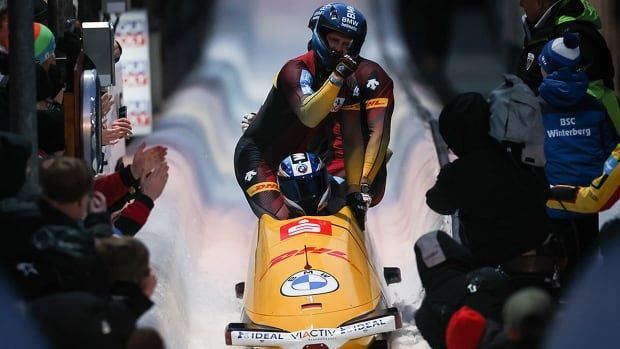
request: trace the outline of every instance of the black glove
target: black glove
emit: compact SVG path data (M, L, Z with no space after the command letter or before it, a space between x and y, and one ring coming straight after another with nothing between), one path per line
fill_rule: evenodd
M358 64L351 56L344 54L340 59L335 67L334 72L340 76L344 79L347 79L350 75L354 73L357 68Z
M559 201L565 201L574 202L576 199L579 192L579 188L574 186L562 185L555 185L550 188L549 199L553 199Z
M355 192L347 194L346 199L346 203L351 209L361 229L365 231L365 223L366 213L368 209L369 205L370 195L358 192Z

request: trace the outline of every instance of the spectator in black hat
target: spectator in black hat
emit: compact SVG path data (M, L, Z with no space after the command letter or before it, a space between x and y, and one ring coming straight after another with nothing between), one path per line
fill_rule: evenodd
M550 232L549 222L545 210L546 192L543 185L535 175L523 169L513 159L496 141L489 136L489 105L479 93L466 93L458 96L444 107L439 118L439 131L449 147L459 158L442 168L433 187L427 191L426 195L428 207L441 214L449 215L459 211L461 237L471 252L475 261L481 265L496 266L538 247L546 239Z

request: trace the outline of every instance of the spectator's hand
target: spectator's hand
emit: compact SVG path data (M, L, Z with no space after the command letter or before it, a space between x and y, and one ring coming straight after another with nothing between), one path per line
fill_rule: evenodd
M114 102L113 96L110 92L105 92L101 97L101 108L102 116L107 116L107 115L111 109Z
M116 144L119 140L132 135L132 129L131 122L125 118L121 118L114 121L109 127L102 130L103 141L103 145L111 145Z
M168 172L169 168L166 162L163 162L150 173L144 173L141 179L141 185L142 193L150 198L154 201L160 196L167 182L168 178Z
M358 64L355 59L350 56L346 54L341 57L334 70L334 72L340 76L344 79L347 79L350 75L354 73L357 68Z
M365 221L366 213L372 200L371 195L359 192L349 193L346 197L346 204L351 208L356 219L362 230L365 230Z
M167 148L163 146L155 146L145 150L147 144L142 143L135 152L131 167L132 176L136 179L140 178L145 174L150 173L155 168L164 162L167 154Z
M241 124L242 133L243 132L245 132L251 123L252 123L256 116L256 113L252 112L251 113L245 114L242 119Z
M89 213L102 213L106 211L107 209L107 202L105 197L104 194L98 191L95 191L89 203Z

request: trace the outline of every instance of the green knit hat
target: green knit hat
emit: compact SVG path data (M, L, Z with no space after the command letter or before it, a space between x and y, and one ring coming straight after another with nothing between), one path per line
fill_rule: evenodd
M56 44L54 36L50 29L44 25L39 23L34 23L34 59L36 63L41 64L54 54Z

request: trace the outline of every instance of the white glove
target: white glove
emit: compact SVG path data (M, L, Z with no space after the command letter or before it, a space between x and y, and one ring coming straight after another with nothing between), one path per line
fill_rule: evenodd
M251 113L245 114L242 119L241 124L242 133L243 131L244 133L255 118L256 117L256 113L252 112Z

